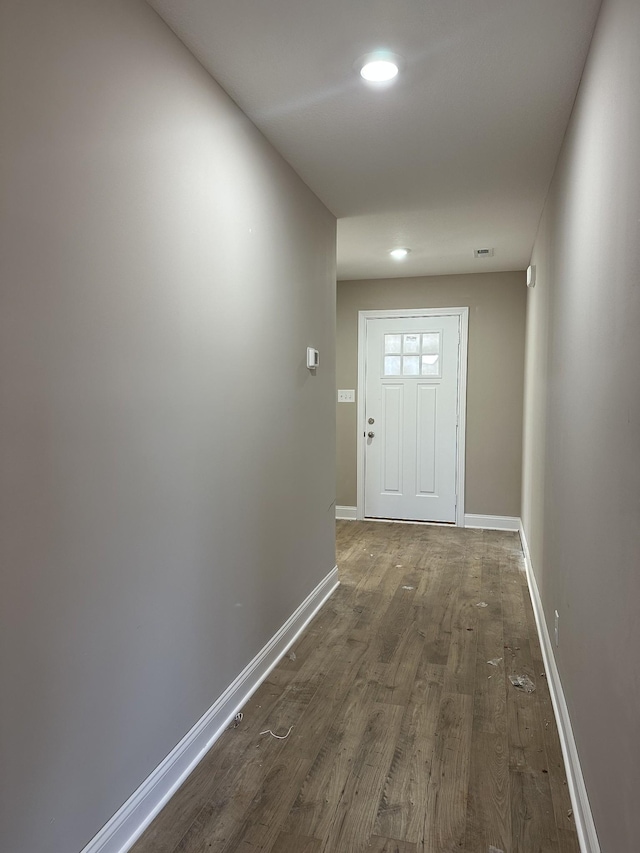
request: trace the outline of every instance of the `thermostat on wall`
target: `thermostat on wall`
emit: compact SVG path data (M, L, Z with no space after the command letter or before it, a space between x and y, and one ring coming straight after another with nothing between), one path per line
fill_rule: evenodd
M319 351L311 347L307 347L307 367L312 370L314 370L318 367L319 361Z

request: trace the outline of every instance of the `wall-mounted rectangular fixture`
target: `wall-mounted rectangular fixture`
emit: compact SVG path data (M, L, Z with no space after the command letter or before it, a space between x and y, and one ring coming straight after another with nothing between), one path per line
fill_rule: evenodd
M492 257L494 254L494 248L479 248L474 250L474 257L477 258Z
M318 350L311 347L307 347L307 366L310 370L314 370L318 367L319 361L319 354Z
M536 269L535 265L530 265L527 269L527 286L531 288L535 287L536 279Z

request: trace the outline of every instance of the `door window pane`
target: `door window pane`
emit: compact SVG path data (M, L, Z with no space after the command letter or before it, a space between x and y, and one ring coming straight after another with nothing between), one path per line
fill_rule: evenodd
M422 355L422 376L439 376L440 374L439 355Z
M403 351L405 354L414 353L420 353L420 333L414 334L404 334L404 344Z
M440 332L422 333L422 354L439 354L440 350Z
M403 375L408 376L416 376L420 374L420 357L416 355L405 355L403 358Z
M385 356L384 361L384 376L401 376L401 356L390 355L392 356Z
M402 336L399 334L385 334L384 336L385 354L401 353L401 344Z

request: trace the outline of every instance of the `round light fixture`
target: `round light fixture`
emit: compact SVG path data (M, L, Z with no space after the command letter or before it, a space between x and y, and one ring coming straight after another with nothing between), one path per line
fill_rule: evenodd
M361 77L370 82L386 82L390 81L397 76L399 69L396 63L391 60L385 59L374 59L367 62L361 67L360 72Z
M403 65L401 57L387 50L380 49L363 56L355 63L355 67L364 81L384 88L385 84L391 83L397 76Z
M404 260L411 250L407 248L398 248L391 250L389 254L396 260Z

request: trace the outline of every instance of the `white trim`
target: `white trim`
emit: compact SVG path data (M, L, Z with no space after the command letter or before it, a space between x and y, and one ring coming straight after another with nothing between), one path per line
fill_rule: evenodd
M339 584L337 567L334 567L188 733L157 767L119 810L85 847L81 853L126 853L225 730L235 715L266 678Z
M519 528L523 551L530 595L543 655L544 665L558 728L562 751L581 853L600 853L600 847L583 776L568 709L561 682L545 617L539 590L533 568L529 549L524 529L521 521Z
M358 520L364 520L365 490L364 467L365 454L364 429L366 366L366 317L368 312L358 311L358 369L357 392L357 458L356 462L357 474L357 500L356 511Z
M460 312L460 335L458 369L458 432L457 441L458 447L457 456L456 525L464 527L465 509L466 439L466 415L468 356L468 342L469 308L454 309Z
M505 531L519 531L521 522L519 517L496 516L492 515L465 514L464 519L464 526L470 528L474 528Z
M358 382L357 405L357 519L364 520L364 488L365 445L364 441L365 425L364 419L365 409L366 353L366 324L368 319L403 318L412 318L454 315L460 317L460 334L458 368L458 427L456 465L456 526L464 527L466 416L468 331L469 315L468 307L448 308L362 310L358 312Z
M336 519L343 520L357 520L357 507L353 506L346 506L336 505L335 509L336 513Z

